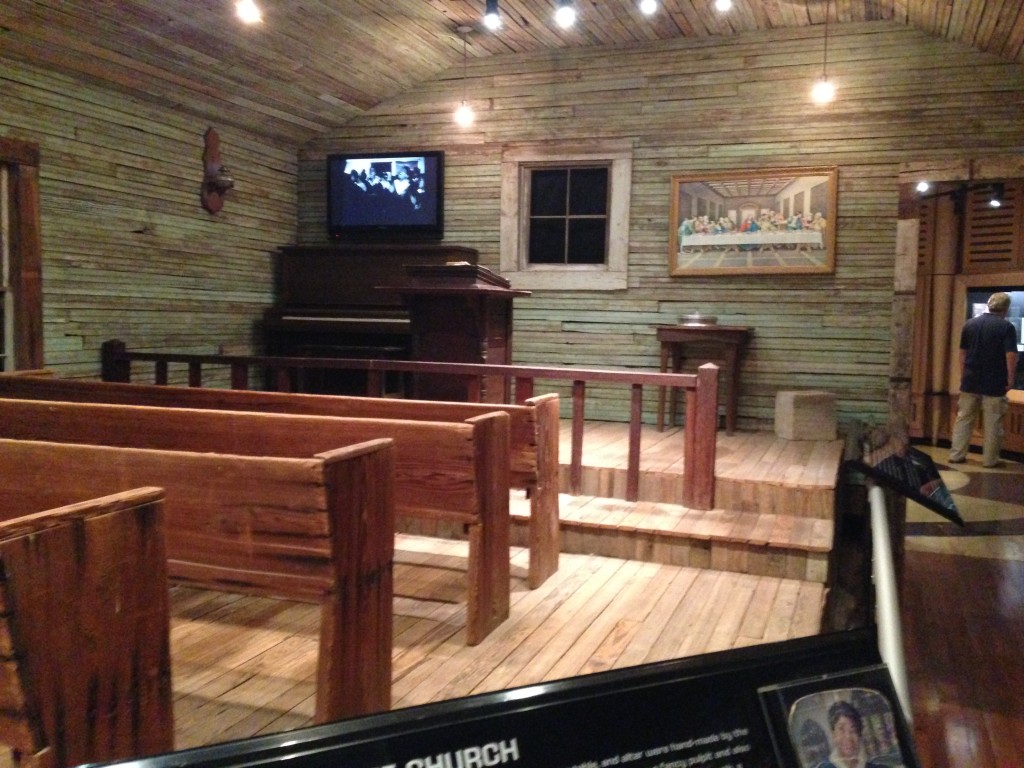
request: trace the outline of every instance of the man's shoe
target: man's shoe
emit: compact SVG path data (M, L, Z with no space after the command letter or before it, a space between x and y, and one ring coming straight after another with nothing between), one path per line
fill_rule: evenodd
M983 464L983 468L999 468L1005 466L1005 461L999 460L994 463L990 464Z
M952 458L948 458L950 459L947 459L947 463L952 464L961 464L966 462L966 458L960 458L956 459Z

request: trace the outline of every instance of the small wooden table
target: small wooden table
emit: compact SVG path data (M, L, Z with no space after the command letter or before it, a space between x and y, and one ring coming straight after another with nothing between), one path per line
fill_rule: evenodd
M691 324L687 325L655 325L658 340L660 344L660 372L680 372L687 357L685 353L687 345L713 347L718 355L697 355L699 362L721 362L722 374L720 379L725 385L727 391L725 413L727 434L733 434L736 423L739 383L739 365L741 354L752 332L749 327L727 326L708 324ZM658 431L664 431L665 387L660 387L659 391L658 414ZM669 419L670 426L674 426L678 400L678 389L673 387L670 394Z

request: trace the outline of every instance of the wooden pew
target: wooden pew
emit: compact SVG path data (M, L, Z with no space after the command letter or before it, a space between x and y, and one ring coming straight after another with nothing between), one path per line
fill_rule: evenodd
M559 397L554 393L531 398L522 405L463 403L323 395L296 394L115 383L48 376L2 376L0 380L0 397L172 407L180 407L364 418L381 418L423 421L460 421L498 410L510 416L510 487L527 490L530 499L529 540L529 587L536 588L557 570L560 550L559 512Z
M12 489L35 486L34 502L55 507L72 500L106 494L129 485L150 484L164 488L168 576L195 586L317 602L322 605L317 680L316 722L323 722L390 709L393 596L392 583L394 503L392 489L393 443L382 439L299 458L284 458L126 448L70 443L0 439L0 508L16 516L30 511ZM67 436L81 432L69 422ZM100 428L112 426L109 419Z
M252 456L303 457L341 445L387 436L395 441L395 512L416 517L454 521L466 527L469 543L467 586L467 644L477 644L509 615L510 593L509 441L509 415L494 411L459 422L436 422L368 419L122 405L0 399L0 437L84 443L165 450L204 451ZM175 542L172 530L168 542Z
M22 511L43 509L35 492L39 486L17 473L5 472L0 485L0 630L0 743L8 747L14 763L25 768L61 768L89 762L120 760L167 752L174 748L167 578L163 531L163 491L158 488L140 488L21 517ZM12 466L5 454L2 465Z

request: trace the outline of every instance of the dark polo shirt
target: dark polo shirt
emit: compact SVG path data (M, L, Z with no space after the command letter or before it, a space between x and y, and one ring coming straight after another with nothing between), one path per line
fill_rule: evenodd
M969 320L961 330L960 349L966 350L965 365L960 387L961 391L988 396L1001 396L1005 394L1008 377L1006 354L1017 351L1016 330L1012 324L995 313L986 313Z

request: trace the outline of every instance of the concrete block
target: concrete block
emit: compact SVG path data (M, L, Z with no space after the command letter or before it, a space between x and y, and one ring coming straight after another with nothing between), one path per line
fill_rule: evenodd
M775 414L775 434L782 438L792 440L837 440L836 395L830 392L806 390L807 391L780 391L776 393Z

